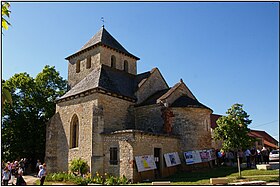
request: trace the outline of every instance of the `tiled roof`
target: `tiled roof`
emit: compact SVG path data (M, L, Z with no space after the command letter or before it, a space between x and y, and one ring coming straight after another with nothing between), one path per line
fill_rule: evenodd
M134 95L135 87L135 75L132 75L120 70L114 69L116 68L111 68L105 65L101 65L101 67L96 69L95 69L90 73L82 80L78 83L72 88L64 95L60 98L58 100L64 99L65 98L76 95L95 88L100 88L104 90L109 92L114 93L127 97L134 99L137 99Z
M217 127L217 125L216 121L221 117L223 116L221 115L215 114L211 114L210 117L211 124L211 128L213 129Z
M125 54L129 56L131 56L139 60L139 58L133 55L126 50L111 34L103 27L85 44L80 50L79 50L75 53L67 57L66 59L68 59L78 53L81 52L86 49L90 47L94 46L98 44L102 44L107 46L120 52Z
M202 108L210 109L211 110L210 108L202 104L197 100L195 100L186 95L183 95L180 97L171 104L171 107L187 107Z
M169 92L167 91L171 89L170 88L166 89L158 91L150 96L145 100L141 103L135 106L141 106L152 105L157 103L157 99L158 99L167 92Z
M258 135L262 137L268 141L273 143L277 143L278 145L278 141L272 137L266 132L265 131L255 130L251 129L251 132Z

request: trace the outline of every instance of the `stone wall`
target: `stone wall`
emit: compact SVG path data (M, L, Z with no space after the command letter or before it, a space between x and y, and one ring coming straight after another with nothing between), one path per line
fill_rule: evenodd
M97 47L85 52L80 55L70 59L68 63L68 81L69 89L71 88L79 82L89 74L92 70L98 68L96 67L100 66L100 48L102 47ZM87 69L86 67L87 59L90 55L91 57L91 68ZM79 60L80 62L80 72L78 73L76 73L76 64Z
M56 119L51 121L51 124L57 132L57 138L53 139L47 140L47 145L51 144L51 142L57 142L57 167L58 171L68 171L68 164L72 159L77 158L81 158L87 161L89 165L91 165L92 147L92 135L93 129L92 127L96 124L93 124L93 108L98 105L97 100L98 96L97 94L93 94L85 97L82 97L67 101L56 104ZM70 137L70 128L71 120L74 115L77 115L79 123L79 138L78 147L69 149ZM48 146L47 148L46 157L50 156L51 149L53 149L53 146ZM49 134L52 132L48 132Z
M111 65L111 57L113 54L116 58L116 69L123 70L124 70L124 61L126 60L128 63L128 73L135 75L137 74L137 68L136 61L135 59L120 53L116 51L109 48L103 47L102 45L100 52L101 52L100 57L101 55L101 64L104 64L110 67Z
M168 168L166 166L163 154L174 152L178 152L180 156L180 154L179 150L180 150L178 145L179 139L174 137L160 135L156 135L140 133L136 133L135 140L133 144L134 149L133 153L134 153L134 158L136 157L135 156L150 155L154 155L154 148L159 148L161 149L160 162L160 172L162 177L166 177L173 174L178 170L180 166L175 166ZM153 180L155 179L155 175L154 170L141 172L141 174L137 171L137 167L135 165L134 169L134 173L133 182L144 181L142 180L148 179ZM183 163L182 159L180 163Z
M112 174L117 176L121 176L125 175L127 178L133 182L138 182L147 179L151 179L151 180L155 178L154 170L149 171L141 172L141 174L137 171L137 167L135 161L135 156L150 155L154 155L154 148L161 148L160 166L160 170L162 177L165 177L173 174L178 170L180 166L175 166L168 168L166 167L164 158L162 154L173 152L178 152L178 139L175 137L171 137L160 135L154 135L145 133L137 132L133 130L127 130L122 132L118 132L114 134L108 134L104 135L104 172ZM118 165L110 165L109 160L110 162L110 147L117 147L119 152L118 157Z
M168 86L163 78L160 73L158 69L156 68L152 73L148 79L143 83L137 91L136 93L137 99L137 103L141 103L142 102L150 96L156 92L160 90L167 89L168 87Z
M141 130L149 132L159 133L163 133L163 129L164 121L162 117L162 111L161 111L163 107L158 105L151 105L147 106L137 107L133 110L135 110L135 129Z
M112 96L100 94L99 99L99 107L103 108L104 126L104 130L107 132L125 129L130 120L129 117L128 109L133 103L129 101L118 98Z
M172 133L181 137L180 145L182 152L186 151L191 150L210 149L212 145L211 144L210 118L211 110L202 108L188 108L184 107L186 108L171 108L172 111L174 115L174 117L172 120Z
M134 137L133 133L122 133L118 134L114 134L104 135L104 166L104 172L112 174L115 176L125 176L132 181L133 177L133 159L134 161L133 154L133 150L132 143L130 142L134 141ZM113 147L117 147L118 151L118 163L119 164L115 165L110 164L110 148Z

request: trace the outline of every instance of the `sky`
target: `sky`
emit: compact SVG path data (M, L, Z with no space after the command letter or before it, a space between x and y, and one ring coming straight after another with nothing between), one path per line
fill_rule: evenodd
M79 50L102 26L101 17L104 17L106 30L127 50L134 55L140 58L138 62L138 73L148 71L157 66L171 87L182 79L200 102L212 109L214 114L225 115L227 109L236 103L242 104L245 111L249 114L252 122L248 127L257 130L263 130L279 141L279 4L275 2L196 2L151 2L147 3L141 2L39 2L13 2L10 9L11 13L9 21L12 25L8 30L4 30L2 34L2 78L6 80L17 73L26 72L34 77L47 65L54 66L63 78L67 79L68 63L65 58Z

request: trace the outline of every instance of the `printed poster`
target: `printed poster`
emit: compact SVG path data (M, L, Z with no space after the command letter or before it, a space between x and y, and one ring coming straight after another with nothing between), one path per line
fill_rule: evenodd
M206 150L203 150L198 153L200 153L201 161L204 162L208 162L210 159L210 152Z
M192 164L198 163L202 162L199 151L187 151L189 152L184 152L184 155L186 162L187 165Z
M169 167L181 164L178 154L178 152L172 152L174 153L170 153L164 154L165 162L166 162L166 166Z
M154 156L152 155L145 155L143 156L136 156L135 159L138 171L139 172L151 170L156 169L156 165L155 163Z

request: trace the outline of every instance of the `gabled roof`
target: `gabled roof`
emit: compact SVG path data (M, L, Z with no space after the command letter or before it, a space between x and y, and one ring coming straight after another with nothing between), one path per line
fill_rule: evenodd
M211 124L211 128L214 129L218 126L217 125L216 121L221 117L223 116L221 115L215 114L211 114L210 117Z
M161 90L156 92L150 96L145 100L141 103L136 105L137 107L140 106L152 105L157 103L158 98L159 98L167 92L169 92L167 91L171 89L169 88L167 89Z
M184 107L201 108L205 108L211 110L210 108L200 103L198 100L190 98L188 95L182 95L182 96L175 100L171 105L171 107Z
M118 94L129 98L136 99L135 95L134 97L135 84L134 82L135 76L114 68L111 68L103 64L99 67L99 68L95 69L90 73L82 80L78 83L72 88L64 95L60 98L57 100L59 100L79 94L95 88L99 88L103 90Z
M265 131L255 130L251 129L251 133L255 134L262 137L266 140L270 142L278 144L278 141L271 136L266 132Z
M126 50L111 34L103 27L80 49L75 53L65 58L68 60L73 56L74 56L78 53L82 52L91 47L93 47L97 45L102 44L115 50L119 52L123 53L136 59L139 60L139 58L133 55Z

